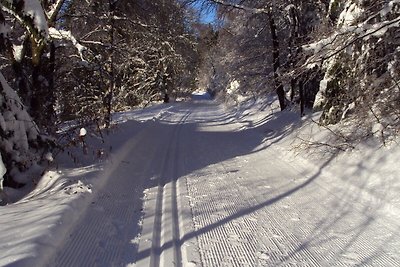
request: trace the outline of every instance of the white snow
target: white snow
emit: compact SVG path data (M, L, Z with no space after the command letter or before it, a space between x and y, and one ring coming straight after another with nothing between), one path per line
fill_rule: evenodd
M57 29L52 27L50 28L49 29L49 33L52 38L62 40L66 40L71 42L72 44L77 50L82 61L85 62L87 61L84 58L83 53L86 49L86 47L85 47L79 43L70 31L63 30L61 29Z
M47 152L44 157L47 161L51 162L54 161L54 158L51 152Z
M79 136L82 137L86 136L87 134L87 130L85 128L81 128L79 132Z
M33 18L33 21L36 28L43 36L43 37L48 38L49 33L48 29L47 20L42 7L39 1L37 0L30 0L28 1L24 1L24 5L23 7L26 14Z
M181 261L184 266L331 266L335 265L396 266L400 264L399 245L400 213L399 146L394 141L385 147L373 140L358 144L355 149L337 153L323 141L335 139L331 132L313 123L311 119L317 120L318 113L301 119L294 111L278 112L279 106L275 98L243 101L239 108L231 108L208 100L156 105L145 109L116 114L113 121L118 123L105 137L104 144L91 134L87 136L88 153L83 155L81 146L70 148L55 159L54 164L38 183L36 189L14 204L0 207L0 265L25 266L147 266L151 263L161 262L161 266L174 266L174 261ZM382 130L377 124L374 129Z
M343 12L339 15L338 23L336 23L340 26L350 26L354 24L354 23L364 10L363 9L359 7L357 3L352 3L352 1L348 1L350 2L347 2Z
M1 152L0 154L0 191L4 190L3 189L3 181L4 179L3 180L4 175L6 172L7 171L2 159ZM2 200L0 195L0 197L0 203Z
M23 45L13 45L14 59L18 62L20 62L22 60L23 52Z
M240 83L236 80L232 80L234 81L231 81L226 91L228 95L229 94L232 94L236 92L240 86Z

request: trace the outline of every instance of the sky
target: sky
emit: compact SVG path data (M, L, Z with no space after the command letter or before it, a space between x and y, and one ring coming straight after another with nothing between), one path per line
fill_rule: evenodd
M201 13L201 22L204 23L213 23L211 22L215 21L216 17L216 13L214 9L210 10L205 10L202 12Z
M215 8L202 8L201 3L198 2L193 4L194 8L200 11L200 18L201 22L206 24L211 23L216 20L216 12Z

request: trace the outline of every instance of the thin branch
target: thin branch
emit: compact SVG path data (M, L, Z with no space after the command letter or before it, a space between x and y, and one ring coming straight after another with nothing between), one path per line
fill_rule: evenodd
M368 31L364 34L356 37L346 44L342 46L338 49L330 49L336 51L324 56L325 55L320 56L320 58L310 62L307 62L303 65L305 66L310 64L319 63L324 61L335 56L343 51L352 45L356 42L372 35L382 30L383 29L392 25L400 22L400 17L397 18L381 26L374 30L370 31ZM352 32L344 32L342 33L338 33L334 38L329 44L324 45L324 47L326 47L333 44L339 35L343 35L347 33L354 33Z
M227 1L221 0L210 0L213 2L220 5L233 8L238 9L255 14L270 14L271 9L269 8L254 8L242 5L241 4L229 3Z

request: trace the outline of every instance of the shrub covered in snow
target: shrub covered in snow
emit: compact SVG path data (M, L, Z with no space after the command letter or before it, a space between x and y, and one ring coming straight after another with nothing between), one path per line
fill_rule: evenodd
M7 83L3 75L0 72L0 149L1 157L7 171L1 175L0 179L3 185L18 187L32 180L35 177L28 177L20 174L25 172L38 164L42 159L46 142L46 138L40 135L38 128L26 110L20 99L16 93Z

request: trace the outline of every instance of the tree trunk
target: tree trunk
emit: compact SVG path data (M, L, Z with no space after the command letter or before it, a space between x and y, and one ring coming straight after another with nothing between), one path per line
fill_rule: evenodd
M297 79L293 78L292 77L291 82L290 97L290 101L293 102L294 100L295 94L296 80Z
M286 108L286 99L284 90L282 82L280 80L278 72L280 66L279 53L279 43L275 21L271 12L269 15L269 25L272 39L272 43L273 51L272 49L273 63L274 79L275 89L278 96L280 107L282 111Z
M114 16L116 4L116 1L112 0L109 0L110 23L109 42L110 40L109 69L109 83L107 91L105 98L106 105L105 124L106 128L109 128L111 123L112 118L111 114L112 110L112 102L115 84L115 80L114 59L114 31L115 23Z
M297 13L294 6L289 9L289 15L290 28L290 32L288 40L289 48L289 54L287 63L287 67L291 69L293 69L298 52L297 45L296 45L299 34L299 25ZM292 76L290 81L291 87L291 91L290 100L293 101L295 96L296 86L297 81L296 77Z
M50 49L49 58L40 57L39 61L35 62L36 64L32 65L32 93L30 99L30 113L42 132L44 131L50 134L55 132L55 114L54 105L55 101L54 88L55 56L55 47L53 43L50 43L49 48Z
M304 116L305 103L304 90L304 81L301 79L300 78L299 85L299 90L300 106L300 111L301 117Z

